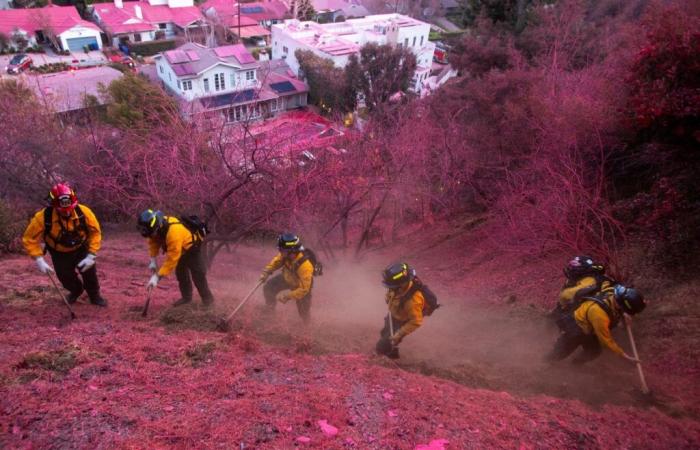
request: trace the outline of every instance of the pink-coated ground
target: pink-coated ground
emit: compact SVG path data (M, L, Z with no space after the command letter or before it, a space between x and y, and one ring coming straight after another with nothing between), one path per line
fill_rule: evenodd
M371 354L371 346L381 321L381 300L373 297L382 290L369 282L382 258L361 263L349 277L349 265L328 264L328 273L317 280L314 301L314 325L304 330L292 307L279 308L274 316L264 315L258 293L226 334L214 331L211 324L249 290L262 263L272 255L272 249L240 248L217 259L210 278L220 308L211 314L195 306L174 318L168 304L177 296L174 280L166 279L154 297L150 317L141 319L148 260L143 244L135 238L108 237L98 259L104 294L111 304L107 310L80 303L75 307L78 318L71 323L58 298L27 257L10 257L0 261L0 407L0 448L357 448L361 449L466 448L699 448L700 423L684 410L685 417L674 418L661 408L650 408L615 397L609 384L603 383L597 389L611 394L611 401L594 401L577 392L574 374L562 369L548 373L571 376L570 395L558 395L543 375L539 389L532 379L539 368L522 365L522 379L498 379L494 372L499 370L495 346L488 355L471 352L467 338L462 343L474 369L475 382L451 376L457 372L439 367L435 359L444 343L435 335L438 327L449 333L446 320L462 311L449 305L402 345L403 358L397 364ZM462 332L486 346L486 329L498 340L505 331L494 322L479 328L480 318L474 316ZM603 358L599 365L587 368L587 377L608 378L608 371L627 369ZM503 315L505 322L516 323L528 317ZM417 373L431 373L455 379L458 383ZM614 381L635 380L632 372ZM491 311L483 309L483 320L492 320ZM419 368L421 359L437 365ZM431 264L418 262L429 275ZM480 369L483 385L475 375ZM423 346L433 345L433 354Z

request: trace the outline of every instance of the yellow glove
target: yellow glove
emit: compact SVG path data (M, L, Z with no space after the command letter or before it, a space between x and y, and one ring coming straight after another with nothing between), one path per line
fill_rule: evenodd
M262 272L259 278L259 282L261 283L265 283L269 277L270 275L270 273L266 271Z
M285 303L287 303L290 299L288 293L289 295L289 291L285 291L287 290L279 292L276 296L276 300L284 304Z
M398 346L402 340L403 338L403 336L401 336L397 333L396 333L390 338L392 346Z

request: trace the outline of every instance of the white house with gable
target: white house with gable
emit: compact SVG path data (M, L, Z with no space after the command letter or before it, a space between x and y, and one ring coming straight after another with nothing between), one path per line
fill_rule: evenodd
M294 54L297 49L308 50L323 58L332 60L337 67L345 67L351 54L358 54L362 46L371 42L383 45L390 45L408 48L415 54L417 61L417 68L414 76L412 88L414 92L420 93L424 82L430 75L435 44L428 40L431 25L404 15L394 14L375 15L357 19L350 19L344 22L321 24L314 22L301 22L297 20L286 20L283 24L272 25L272 59L284 59L295 73L299 74L299 64Z
M226 121L231 122L268 117L284 110L305 106L307 102L308 87L295 77L289 74L289 68L281 61L273 63L268 61L258 62L242 44L210 48L194 43L187 43L174 50L167 51L155 57L157 75L167 89L178 97L185 113L189 114L204 113L210 116L222 115Z

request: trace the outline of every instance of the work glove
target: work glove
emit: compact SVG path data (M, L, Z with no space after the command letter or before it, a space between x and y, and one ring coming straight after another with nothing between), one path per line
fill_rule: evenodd
M403 336L401 336L397 333L395 333L390 339L392 346L398 346L402 340L403 338Z
M289 295L289 291L285 291L287 290L279 292L276 296L276 300L284 304L288 302L290 299Z
M147 287L149 290L154 288L156 287L158 283L160 278L158 274L153 274L150 278L148 284L147 282Z
M53 273L55 272L53 268L46 262L42 256L40 256L35 258L35 261L37 265L38 269L42 274L46 274Z
M156 272L157 270L157 260L155 257L151 257L150 260L148 267L151 272Z
M88 255L77 264L77 266L80 271L80 272L84 272L94 266L95 264L96 255L91 253L88 254Z
M270 277L270 273L266 271L262 272L259 278L259 282L262 283L266 282L269 277Z

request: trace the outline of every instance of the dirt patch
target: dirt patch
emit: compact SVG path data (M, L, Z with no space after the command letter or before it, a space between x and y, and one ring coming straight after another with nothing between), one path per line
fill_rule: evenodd
M186 329L200 331L218 331L218 325L222 317L213 311L201 309L196 306L180 306L182 307L173 308L166 310L160 317L160 323L164 325L167 329L175 331Z
M188 360L193 367L198 367L206 363L210 363L212 360L212 354L215 349L217 345L214 341L208 341L207 342L197 343L193 345L193 346L186 350L185 355Z
M18 369L41 369L56 372L61 374L65 374L78 365L78 356L80 349L74 346L70 346L60 350L45 352L33 352L25 355L22 361L15 366Z

